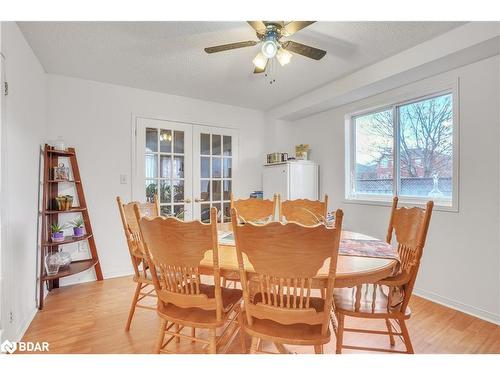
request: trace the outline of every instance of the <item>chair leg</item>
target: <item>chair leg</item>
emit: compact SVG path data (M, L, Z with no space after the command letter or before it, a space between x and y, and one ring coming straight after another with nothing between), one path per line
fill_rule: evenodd
M290 354L292 353L288 350L286 348L282 343L279 343L275 342L274 345L280 354Z
M193 327L191 329L191 336L194 338L196 337L196 329L197 328ZM195 341L193 338L192 342L196 342Z
M337 317L338 323L336 339L336 354L341 354L342 350L343 341L344 325L344 315L340 314L339 313Z
M125 329L125 331L129 331L134 314L136 306L138 300L142 285L142 283L138 282L140 283L137 283L136 289L131 305Z
M176 333L180 333L180 328L179 324L175 324L174 327ZM175 337L175 342L178 343L180 343L180 337L178 336Z
M322 300L323 299L325 299L326 293L325 288L321 288L320 291Z
M216 354L216 330L214 329L210 329L209 332L209 343L208 350L209 354Z
M227 286L227 281L226 277L222 277L222 287L226 288Z
M260 340L260 339L256 337L252 337L251 345L250 350L250 354L256 354L259 346Z
M239 330L240 342L242 353L246 354L247 350L246 345L246 335L245 331L243 315L241 314L245 313L240 309L240 311L238 311L238 320Z
M392 331L392 327L389 319L385 319L386 325L388 330L390 342L391 347L395 346L395 341L394 336Z
M168 321L161 319L161 321L159 333L155 347L155 353L160 354L161 349L163 344L165 333Z
M315 354L323 354L323 345L316 345L314 346Z
M409 334L409 333L404 320L402 319L398 319L398 322L401 328L401 332L403 336L404 341L407 351L408 354L414 354L414 351Z

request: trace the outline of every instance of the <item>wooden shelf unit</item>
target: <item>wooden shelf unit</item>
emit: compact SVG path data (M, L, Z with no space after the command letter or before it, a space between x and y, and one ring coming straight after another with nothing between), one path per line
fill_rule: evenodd
M51 147L47 145L46 146L46 152L50 155L54 155L62 157L71 157L76 155L74 151L74 149L63 150L59 150L52 148L47 149L47 147Z
M67 210L53 210L49 209L47 210L43 210L42 213L46 215L56 215L68 213L74 213L86 211L88 209L85 207L72 207L71 209Z
M80 183L80 181L70 180L56 180L52 179L47 181L49 183Z
M65 236L63 241L58 242L49 240L49 241L41 243L41 246L48 247L58 246L67 244L76 243L82 241L87 240L93 235L91 234L87 234L85 235L80 237L70 236Z
M58 279L62 277L68 276L82 272L91 268L99 265L98 260L90 259L86 259L84 260L80 260L71 262L69 266L61 269L59 271L56 275L51 276L47 276L45 272L42 276L42 281L49 281Z
M44 299L44 287L47 282L49 291L59 287L59 279L82 272L91 268L95 268L96 278L101 281L103 277L86 202L82 183L76 156L76 152L74 148L68 148L68 150L56 150L52 147L46 144L42 152L43 162L42 208L40 213L41 217L40 263L39 280L39 309L43 309ZM59 246L80 242L81 241L88 241L91 258L87 259L72 261L69 266L63 268L55 275L47 276L45 268L45 257L48 252L59 251ZM67 213L81 213L83 219L86 234L82 237L66 236L62 242L52 242L50 228L51 224L59 221L59 215ZM59 192L59 183L74 183L79 206L63 211L54 209L55 199ZM52 176L53 167L59 166L59 158L68 158L73 177L73 180L55 180Z

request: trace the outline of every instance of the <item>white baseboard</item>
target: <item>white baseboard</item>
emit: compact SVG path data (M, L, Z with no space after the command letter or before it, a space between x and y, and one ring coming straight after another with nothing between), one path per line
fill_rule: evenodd
M15 342L18 342L22 340L22 338L26 332L38 311L38 309L35 305L35 307L29 314L23 323L20 327L17 333L14 338Z
M105 273L103 276L103 280L109 279L128 276L131 276L135 273L129 269L125 270L121 270L112 272ZM96 279L93 273L93 272L88 275L89 276L83 277L72 282L66 283L63 286L75 285L85 283L96 281Z
M104 275L104 279L109 279L128 276L133 276L134 274L133 270L128 269L128 270L112 272L111 273L107 273Z
M489 312L482 309L477 308L467 304L450 299L429 291L424 290L419 288L414 288L413 294L436 303L478 318L492 323L500 326L500 315Z

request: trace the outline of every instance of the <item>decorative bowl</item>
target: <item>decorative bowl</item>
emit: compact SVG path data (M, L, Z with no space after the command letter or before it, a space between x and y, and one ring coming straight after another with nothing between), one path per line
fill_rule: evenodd
M59 264L61 268L68 267L71 262L71 257L70 253L64 251L60 251L62 252L59 252Z

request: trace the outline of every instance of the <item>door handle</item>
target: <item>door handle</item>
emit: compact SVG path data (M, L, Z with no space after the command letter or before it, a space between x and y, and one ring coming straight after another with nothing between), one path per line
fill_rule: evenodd
M191 199L187 198L189 199L184 199L183 202L185 203L189 203L187 204L191 203Z
M197 203L201 202L205 202L206 200L198 198L196 198L193 200Z

